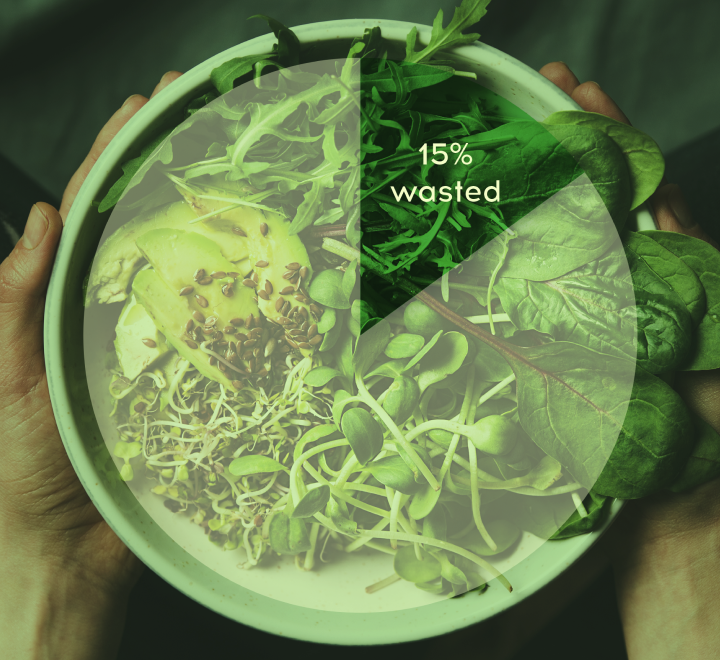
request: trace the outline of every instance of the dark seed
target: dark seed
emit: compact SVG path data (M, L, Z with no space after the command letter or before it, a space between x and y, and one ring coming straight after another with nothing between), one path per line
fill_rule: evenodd
M257 338L261 336L262 336L263 331L259 328L255 328L248 334L249 338Z
M208 303L207 299L202 296L196 293L195 298L197 302L202 308L206 308L208 307Z
M269 264L269 262L265 260L260 260L254 265L257 267L263 268L268 266Z
M243 388L244 386L242 382L237 380L233 380L232 383L233 387L239 390Z
M138 402L134 407L135 412L142 413L146 408L146 404L143 402Z
M149 338L143 338L142 340L143 344L150 348L155 348L157 345L155 341Z
M260 357L261 353L261 349L258 347L257 347L253 349L253 357L257 359L258 358Z
M268 293L264 290L258 290L257 293L258 297L263 299L264 300L268 301L269 297Z
M195 320L199 323L205 323L205 317L201 312L197 311L193 311L192 315Z
M211 273L211 278L214 279L221 279L226 277L227 273L223 271L215 271Z
M214 330L212 328L204 327L202 329L202 334L208 336L210 336L214 334Z
M222 372L226 372L228 367L222 362L218 361L217 366Z
M296 300L302 303L307 303L308 301L308 299L304 296L301 294L297 294L293 296Z
M253 271L251 275L251 279L257 284L259 283L259 274L258 276L257 272Z
M241 228L237 226L233 226L232 230L235 234L240 236L245 237L247 236L246 232Z
M301 343L300 342L299 347L302 349L310 349L311 347L311 345L309 343L305 342Z
M309 317L309 313L307 309L303 307L301 308L299 308L299 313L307 320Z
M220 331L216 331L214 335L213 336L215 340L221 340L223 337L223 333Z
M242 282L243 285L250 288L255 288L256 284L252 279L244 279Z
M301 264L297 262L293 262L287 265L284 267L288 270L294 270L292 271L298 270L301 268Z
M279 292L283 295L288 295L294 292L294 287L290 286L286 286Z
M291 350L290 347L291 346L286 345L282 345L279 350L283 353L287 353Z
M232 285L228 283L226 283L221 287L221 291L224 296L228 297L232 297L233 293L234 293L234 289Z
M203 337L204 333L202 328L197 326L194 330L193 335L197 342L198 341L203 341Z
M299 348L298 344L288 337L285 338L286 341L291 347L296 349Z
M292 276L288 279L293 282L298 282L300 277L298 271L295 271Z
M254 324L254 317L251 313L245 320L245 326L249 329L253 328Z
M312 312L319 316L323 315L321 310L316 304L312 303L309 307Z
M269 229L267 223L261 223L260 227L260 231L262 235L262 236L266 236L268 232Z
M201 268L195 271L193 279L197 282L205 277L206 273L207 272L203 269Z
M242 359L247 360L251 358L253 354L253 350L252 349L248 349L243 351L242 355Z
M248 364L248 368L251 372L255 370L255 361L253 358L249 358L247 362Z
M205 286L210 284L213 280L210 276L207 276L198 281L198 284Z
M234 360L235 356L235 355L234 351L230 348L228 348L225 354L225 358L228 362L232 362Z
M269 280L267 280L266 279L264 288L267 294L272 294L274 290L273 286Z
M309 339L310 338L314 337L318 332L317 325L313 323L308 329L307 335Z
M219 347L220 347L224 348L228 346L228 341L224 340L220 340L222 341L217 341L216 345Z
M244 342L243 347L245 348L249 348L253 347L257 344L257 340L253 339L251 339Z
M275 305L275 309L277 312L281 312L282 308L285 303L284 299L280 297L277 298Z
M316 346L317 345L321 343L323 339L323 335L316 335L308 340L310 345Z
M268 371L265 367L258 372L258 376L263 377L268 375Z
M188 319L185 326L185 331L186 333L191 334L193 330L194 326L194 324L193 319Z
M301 269L300 267L299 273L301 278L304 279L307 277L309 272L307 267L302 267Z
M208 361L210 365L211 366L215 366L217 362L216 358L214 356L210 356Z
M186 296L193 292L194 288L191 286L186 286L181 289L180 288L179 295L182 296Z
M229 277L235 278L239 277L240 274L237 272L228 272L227 275Z
M226 334L234 334L236 331L235 327L231 325L228 325L223 327L223 332Z
M192 349L196 349L198 348L198 344L194 341L189 339L185 339L185 343L188 344L186 345Z
M244 322L242 318L237 317L232 319L231 318L230 322L233 326L238 327L239 327L243 326Z
M279 318L278 321L280 324L285 325L291 322L290 319L284 316L283 316Z
M287 271L283 274L283 278L287 280L291 280L295 275L296 274L295 271Z

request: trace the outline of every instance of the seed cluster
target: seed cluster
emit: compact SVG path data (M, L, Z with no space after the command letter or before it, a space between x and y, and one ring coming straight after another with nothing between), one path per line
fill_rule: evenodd
M274 358L283 361L290 350L309 349L319 346L324 338L318 331L317 323L324 311L311 300L303 284L309 274L309 269L297 262L287 263L283 277L287 284L277 291L269 279L262 280L262 270L270 265L266 259L256 261L252 270L243 276L236 272L214 271L208 274L204 268L198 268L193 275L193 284L179 289L179 296L192 296L201 309L209 308L208 299L196 291L196 286L207 287L217 280L225 280L221 285L221 294L232 298L235 282L254 290L256 303L260 299L271 303L271 296L275 295L274 309L278 316L250 315L244 319L237 317L223 322L222 329L217 316L207 316L198 310L194 310L183 326L181 338L190 349L204 351L208 356L208 364L217 368L228 376L236 389L241 389L249 377L254 381L269 376ZM248 236L243 229L236 226L232 230L237 236ZM266 223L262 223L259 229L263 237L270 231ZM143 338L145 346L154 347L156 342L149 338Z

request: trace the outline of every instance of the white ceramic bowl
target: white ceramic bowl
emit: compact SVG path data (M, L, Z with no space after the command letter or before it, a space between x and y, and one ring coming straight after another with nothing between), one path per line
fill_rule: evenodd
M315 642L356 645L404 642L446 633L486 619L520 602L559 575L593 545L602 531L558 542L546 542L506 573L515 588L511 595L494 582L487 593L386 612L356 613L321 606L323 588L315 579L309 588L321 590L314 607L304 607L261 595L228 579L173 541L127 488L112 487L99 467L108 455L93 412L87 386L82 347L83 308L81 298L81 280L90 265L104 227L91 201L100 199L120 174L119 166L169 113L209 87L211 70L232 57L268 52L275 40L271 33L232 48L196 66L146 104L116 136L96 163L76 199L67 220L47 296L45 324L45 352L52 403L64 443L74 467L95 505L117 534L145 564L185 594L224 616L272 633ZM462 69L475 72L480 83L509 100L538 121L555 111L580 109L568 96L533 70L509 56L483 44L477 43L448 52ZM293 29L303 43L349 39L361 35L366 27L380 26L384 37L403 43L412 23L372 20L344 20L301 26ZM428 43L431 28L418 26L421 42ZM538 544L527 534L520 543L520 549ZM609 519L614 518L622 503L615 502ZM411 603L423 602L418 591ZM298 572L299 579L311 577Z

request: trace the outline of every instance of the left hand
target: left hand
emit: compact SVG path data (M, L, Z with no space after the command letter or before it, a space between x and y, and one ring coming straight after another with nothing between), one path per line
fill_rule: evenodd
M99 514L78 479L60 439L49 396L43 352L44 299L56 251L68 212L90 169L110 141L148 99L137 94L129 98L101 130L89 154L66 188L59 211L44 202L33 205L23 236L0 268L0 415L0 573L7 610L0 606L0 634L4 653L11 649L9 657L26 657L20 651L40 653L49 657L92 658L95 651L107 658L106 649L89 644L73 651L67 643L60 650L47 640L34 639L34 634L46 634L56 641L71 636L86 641L95 635L93 613L101 617L103 608L113 611L122 602L120 616L114 617L122 624L124 604L143 567ZM84 608L87 631L57 630L64 617ZM153 96L181 74L172 71L162 78ZM58 603L60 610L44 611ZM35 629L23 630L21 621Z

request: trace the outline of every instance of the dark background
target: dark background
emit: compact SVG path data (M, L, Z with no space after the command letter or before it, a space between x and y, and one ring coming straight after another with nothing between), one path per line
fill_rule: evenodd
M448 21L455 3L447 0L358 0L354 2L226 1L207 2L128 0L121 5L87 0L42 0L0 4L0 192L0 256L5 257L21 232L30 207L36 200L58 204L64 187L107 118L133 93L149 94L165 70L185 70L230 46L268 31L264 22L244 18L263 11L290 26L318 21L348 18L384 18L430 24L441 6ZM481 39L537 69L549 61L564 60L582 80L595 80L618 102L635 126L654 136L667 156L667 180L680 184L696 217L715 239L720 241L720 229L715 192L720 181L720 48L716 34L720 21L720 3L715 0L574 0L494 0L479 30ZM433 640L389 647L337 649L282 639L230 622L181 594L146 569L130 599L126 629L119 655L120 659L222 657L231 654L278 656L284 654L382 658L407 654L420 658L469 653L486 658L623 659L625 655L611 571L603 568L585 587L557 581L538 596L553 602L563 602L558 593L580 592L563 605L551 606L542 618L520 610L508 621L494 620L483 626ZM531 638L510 655L495 652L488 631L506 631L516 625L518 638L528 631Z

